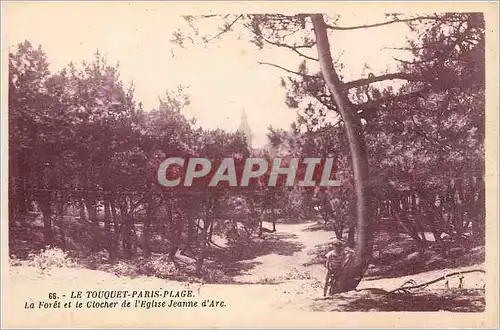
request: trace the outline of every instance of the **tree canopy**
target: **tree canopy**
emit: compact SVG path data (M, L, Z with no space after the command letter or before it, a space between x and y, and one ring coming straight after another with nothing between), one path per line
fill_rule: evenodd
M303 61L297 68L287 68L278 63L261 63L283 70L282 85L288 93L283 101L298 114L290 130L268 129L269 149L249 151L244 134L199 128L183 112L190 104L190 99L182 86L159 97L157 109L145 109L135 98L133 84L125 86L121 80L118 65L111 65L97 51L92 62L69 65L58 73L49 72L49 60L41 49L24 40L9 57L9 216L10 246L16 253L26 256L30 249L58 246L90 260L103 253L110 264L160 254L173 261L180 253L196 258L195 275L206 276L206 260L218 246L213 237L224 237L232 248L244 250L251 240L265 234L264 219L272 219L274 232L277 222L319 218L339 238L345 238L356 251L356 257L337 284L338 292L354 289L373 260L373 236L383 231L408 233L419 251L436 248L447 254L446 239L456 242L483 243L485 231L484 151L485 75L485 23L481 13L445 13L429 15L387 15L386 21L364 26L338 26L338 17L315 14L284 15L278 14L185 17L191 30L178 30L172 40L184 48L192 43L215 43L232 30L246 31L249 41L258 48L271 47L287 49ZM250 189L162 189L156 181L159 163L169 157L237 158L243 160L253 156L262 157L269 161L277 156L335 158L334 169L342 187L315 188L255 185ZM398 72L369 73L347 82L342 75L343 58L332 59L332 50L338 46L330 32L366 29L389 24L407 24L413 33L405 50L411 53L413 60L398 59ZM221 19L220 31L210 36L196 28L197 22L204 19ZM435 242L428 240L427 232L434 234Z

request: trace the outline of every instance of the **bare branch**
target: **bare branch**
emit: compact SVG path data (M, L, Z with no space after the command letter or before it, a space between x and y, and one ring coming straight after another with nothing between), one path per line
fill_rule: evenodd
M294 52L303 57L310 60L317 61L318 61L318 59L304 54L300 52L296 49L295 48L291 48Z
M450 273L419 285L408 286L404 287L402 286L391 291L388 292L391 293L396 293L405 290L407 290L419 288L426 287L431 284L444 280L447 278L459 275L476 272L485 273L486 273L484 270L480 269L471 269L473 270L468 270Z
M262 65L266 65L278 68L292 74L298 75L303 77L314 78L314 76L305 74L295 71L288 69L273 63L265 62L259 62L261 61L257 62Z
M393 57L394 60L399 62L403 64L411 65L420 64L418 63L422 63L425 61L421 60L417 60L409 61L400 59L396 57Z
M392 50L405 51L422 50L424 49L424 47L416 46L414 47L383 47L380 49L385 50Z
M429 91L429 87L425 87L421 89L413 92L405 93L397 95L385 97L379 99L366 102L365 103L357 104L354 106L362 110L366 110L375 109L379 107L384 104L391 102L398 102L407 100L420 97L420 95Z
M258 33L253 29L247 26L244 26L248 29L254 34L267 43L275 46L290 49L296 53L300 56L310 60L317 61L318 61L318 59L307 55L302 53L297 49L304 48L310 48L312 47L317 43L313 42L309 44L299 45L290 45L285 43L281 43L276 41L272 41L266 38L260 33Z
M241 14L240 15L236 17L236 19L232 22L228 24L217 34L211 38L204 41L204 43L207 43L212 41L218 38L225 33L226 33L231 30L231 29L237 21L241 19L241 18L245 15Z
M422 77L410 74L402 73L389 73L391 74L386 74L378 76L374 76L367 78L360 79L349 82L343 84L343 88L346 90L353 88L371 84L377 82L388 80L398 79L410 81L426 81Z
M327 28L333 30L341 30L339 31L348 30L352 30L368 28L378 27L396 23L410 22L414 21L429 20L438 20L439 16L435 15L433 16L421 16L413 18L403 19L396 19L389 21L378 23L346 27L338 26L334 26L326 24Z

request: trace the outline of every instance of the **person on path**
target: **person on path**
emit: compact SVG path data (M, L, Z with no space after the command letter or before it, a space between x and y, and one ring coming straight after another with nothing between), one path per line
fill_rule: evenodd
M324 289L324 296L326 297L329 287L331 292L331 288L332 284L334 278L348 262L351 256L353 251L348 248L344 248L344 244L339 240L334 240L330 245L329 252L325 255L326 259L325 267L327 268Z

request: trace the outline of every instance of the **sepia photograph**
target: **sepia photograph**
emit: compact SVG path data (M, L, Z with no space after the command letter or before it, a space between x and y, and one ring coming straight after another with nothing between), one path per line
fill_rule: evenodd
M2 327L291 327L498 327L498 3L383 3L151 2L6 2L2 4Z

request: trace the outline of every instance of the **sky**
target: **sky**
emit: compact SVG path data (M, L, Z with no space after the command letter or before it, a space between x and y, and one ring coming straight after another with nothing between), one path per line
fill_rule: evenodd
M288 129L296 117L295 110L288 108L285 103L285 90L280 84L280 77L287 77L287 72L257 62L272 62L296 71L301 58L289 50L267 48L260 51L245 38L238 40L237 33L232 33L207 45L194 45L187 43L184 49L170 42L173 32L179 28L188 31L186 22L166 3L153 5L122 3L107 4L76 2L71 3L56 2L44 4L26 3L9 4L5 16L3 41L11 46L28 39L34 45L40 44L47 55L51 71L56 72L72 61L78 63L84 60L91 60L97 48L110 64L120 63L121 77L125 84L134 80L136 100L142 102L146 110L157 107L159 96L179 85L184 85L192 103L183 113L189 118L195 118L203 128L220 128L234 132L239 126L242 110L246 112L249 124L253 132L253 147L261 147L267 142L266 135L268 127ZM371 72L376 74L388 69L393 72L397 63L392 57L407 58L402 52L383 48L404 46L408 30L403 23L376 28L351 31L336 31L330 35L333 57L343 54L341 60L345 67L342 73L346 80L358 79L366 76ZM347 11L341 15L338 25L356 25L384 21L383 15L369 12L355 13ZM206 34L215 34L220 20L205 20L196 25ZM370 71L363 69L365 63L369 63ZM314 49L308 54L315 56Z

